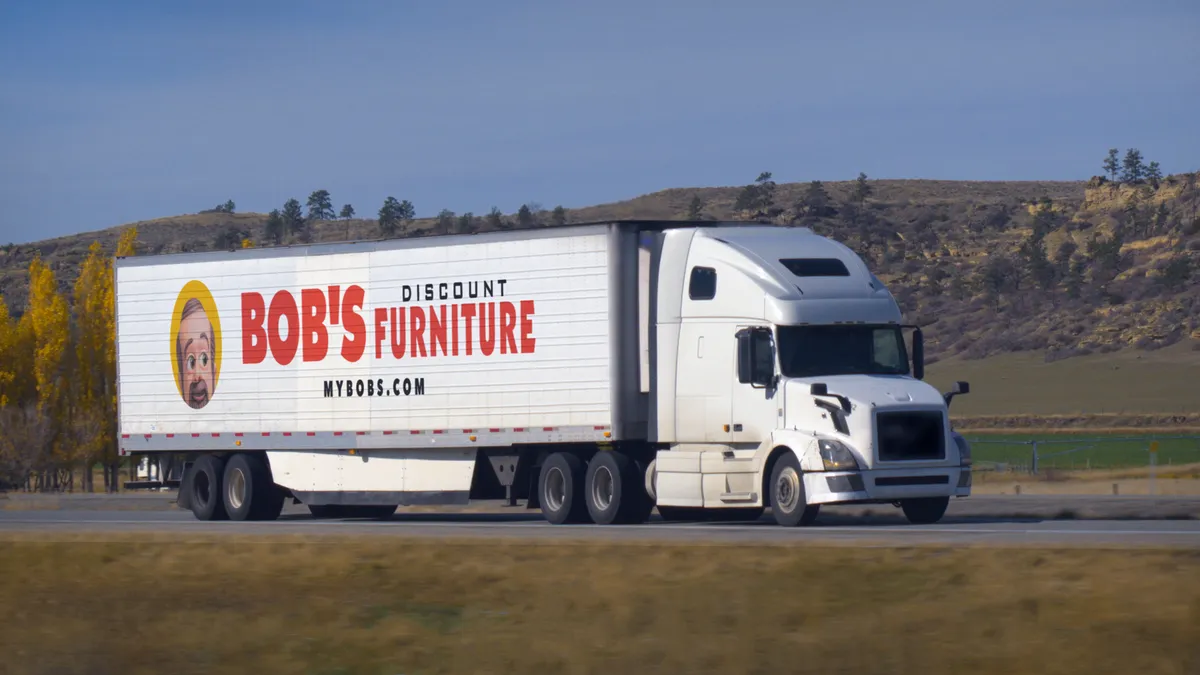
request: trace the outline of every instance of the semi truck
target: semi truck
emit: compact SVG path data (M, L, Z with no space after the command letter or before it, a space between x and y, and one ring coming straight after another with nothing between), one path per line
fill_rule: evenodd
M921 327L906 325L894 296L850 247L805 228L742 222L622 220L518 230L127 257L114 261L119 454L155 462L158 478L131 487L178 487L178 504L202 520L273 520L290 500L318 517L388 518L402 505L462 505L479 499L538 509L550 523L634 524L647 522L655 509L666 520L760 519L768 509L779 526L809 526L824 505L880 503L898 506L911 524L940 521L951 497L967 497L971 489L971 446L949 423L950 399L970 390L964 381L943 394L924 381L924 345Z

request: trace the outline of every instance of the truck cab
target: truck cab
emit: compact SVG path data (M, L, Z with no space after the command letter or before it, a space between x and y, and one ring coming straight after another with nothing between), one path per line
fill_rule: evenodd
M907 341L899 306L888 290L851 249L802 227L743 226L667 230L648 238L650 305L651 420L649 434L658 449L647 473L647 488L664 518L701 513L757 514L769 506L780 525L810 524L823 504L891 503L901 507L911 523L932 523L942 518L950 498L971 494L970 445L950 427L948 409L951 398L970 389L963 382L944 395L923 380L923 335L918 327Z

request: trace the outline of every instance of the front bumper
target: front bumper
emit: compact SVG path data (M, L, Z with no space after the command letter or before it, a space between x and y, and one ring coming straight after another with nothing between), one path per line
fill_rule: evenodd
M889 503L902 499L943 496L964 497L971 495L971 466L950 466L944 467L901 469L877 469L841 472L808 472L804 474L807 504L866 503L876 502Z

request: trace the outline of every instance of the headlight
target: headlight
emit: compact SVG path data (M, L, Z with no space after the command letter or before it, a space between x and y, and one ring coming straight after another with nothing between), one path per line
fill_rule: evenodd
M819 441L819 451L825 470L830 471L843 471L858 470L859 466L856 459L849 449L840 441L823 439Z
M967 441L961 434L953 433L953 438L958 450L960 457L960 466L972 466L971 449L969 444Z

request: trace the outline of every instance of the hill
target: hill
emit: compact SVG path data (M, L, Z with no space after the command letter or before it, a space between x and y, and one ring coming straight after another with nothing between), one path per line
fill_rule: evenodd
M515 223L546 225L620 218L752 219L779 224L801 224L846 243L864 257L897 296L909 320L925 325L930 363L946 360L979 375L987 370L980 362L1021 363L1047 376L1054 361L1127 350L1143 354L1171 345L1190 383L1200 371L1200 286L1200 172L1162 177L1142 171L1130 179L1044 182L973 182L930 180L868 180L775 184L768 172L746 186L668 189L620 202L552 212L530 204L514 214L460 215L445 210L438 218L411 219L411 204L393 202L383 224L375 219L334 219L332 208L309 208L317 217L302 215L297 201L272 214L232 213L232 204L204 213L137 222L140 254L236 247L247 237L258 246L292 242L379 238L390 227L392 237L511 228ZM63 290L68 293L90 243L97 240L111 252L122 227L12 247L0 251L0 290L14 315L20 313L26 302L28 265L36 254L52 266ZM1200 393L1171 399L1190 411L1200 411ZM1138 404L1125 401L1119 411L1130 412ZM994 413L974 405L972 413Z

